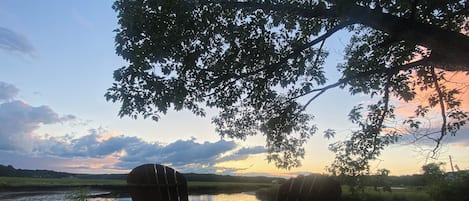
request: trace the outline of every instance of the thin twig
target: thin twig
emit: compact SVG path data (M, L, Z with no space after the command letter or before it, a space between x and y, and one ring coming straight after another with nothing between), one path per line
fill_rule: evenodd
M281 59L277 62L263 67L250 72L243 73L239 74L233 74L235 73L230 74L231 78L235 79L229 82L230 83L225 84L223 88L219 90L215 90L215 91L205 96L205 97L213 95L221 91L224 91L227 87L232 85L239 80L248 76L254 75L263 71L267 69L272 69L277 67L286 62L290 59L299 56L301 52L315 45L320 42L322 42L335 33L340 30L353 23L350 21L345 21L328 30L324 34L320 36L308 43L303 44L294 50L289 54ZM209 85L215 86L222 82L222 74L219 78L212 81L213 83Z
M395 74L403 70L408 70L419 66L423 66L427 64L430 62L426 59L428 58L423 58L423 59L410 63L394 68L379 69L375 70L367 71L358 73L355 75L339 79L338 81L325 87L311 90L302 94L293 97L290 99L296 99L315 92L319 92L321 94L330 89L339 86L348 82L352 80L361 78L376 74L385 74L390 75ZM313 100L317 98L317 95L312 98ZM308 101L308 105L309 103L311 101Z

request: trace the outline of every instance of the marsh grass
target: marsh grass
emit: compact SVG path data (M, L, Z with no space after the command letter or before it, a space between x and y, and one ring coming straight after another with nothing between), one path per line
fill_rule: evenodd
M28 189L35 190L51 189L56 188L56 189L69 188L75 189L86 188L92 189L106 187L106 189L112 189L114 193L126 193L127 189L126 188L127 185L125 180L88 179L68 178L55 179L49 178L34 178L12 177L0 177L0 191L5 191L28 188ZM212 194L227 193L254 192L263 188L269 188L274 185L271 183L260 183L238 182L188 182L188 190L190 194Z
M65 201L86 201L88 197L89 199L90 193L89 189L85 188L80 188L80 189L73 191L72 191L65 196Z
M427 192L421 188L415 187L411 187L399 189L395 189L391 192L376 191L371 187L366 187L363 192L358 194L352 195L348 187L349 186L342 186L342 190L341 201L427 201L432 200ZM270 188L264 188L256 191L256 196L259 200L266 201L274 201L278 190L278 186L274 186Z
M420 188L416 187L401 188L397 189L393 189L392 192L375 191L372 187L365 187L364 192L352 195L347 186L343 186L342 189L343 189L342 196L342 201L356 201L360 200L373 201L427 201L431 200L430 195L425 191Z
M37 178L15 177L0 177L0 187L21 187L28 186L49 187L47 186L54 187L59 187L63 186L63 187L86 186L97 186L101 185L116 186L125 186L127 181L123 180L97 179L89 179L67 178Z

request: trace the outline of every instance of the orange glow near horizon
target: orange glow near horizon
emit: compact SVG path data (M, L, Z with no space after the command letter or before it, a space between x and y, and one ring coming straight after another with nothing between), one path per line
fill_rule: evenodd
M458 98L462 101L461 102L460 108L464 110L469 111L469 75L465 73L461 72L446 72L445 81L438 83L442 86L444 86L448 89L460 89L460 94L455 97ZM400 103L396 111L399 114L405 116L413 116L415 110L418 105L428 106L428 97L435 91L429 90L431 91L426 91L416 90L416 94L415 99L409 102L405 102L399 101ZM438 106L434 110L435 113L438 113L440 110Z

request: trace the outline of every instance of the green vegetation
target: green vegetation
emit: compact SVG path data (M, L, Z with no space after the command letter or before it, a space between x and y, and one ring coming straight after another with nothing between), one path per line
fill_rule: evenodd
M426 188L432 199L436 201L465 201L469 200L469 172L454 172L445 174L441 169L442 163L431 163L426 165L421 168L424 172L423 176L426 183Z
M372 187L365 187L363 192L360 194L352 194L349 186L342 186L342 192L341 201L357 201L361 200L372 201L431 201L430 196L424 189L417 187L400 188L394 189L390 192L377 191ZM256 197L261 200L266 201L270 201L275 200L276 195L278 190L278 185L270 188L259 189L256 193Z
M352 194L349 186L342 186L342 201L356 201L360 200L375 201L439 201L455 199L451 200L461 200L467 199L464 197L459 197L462 199L456 199L455 196L458 195L463 196L468 190L467 180L468 182L467 174L464 181L464 175L445 183L440 182L437 186L429 186L429 188L416 186L407 186L400 188L393 188L392 192L376 191L373 186L367 186L363 188L363 192L357 194ZM78 190L69 195L70 200L78 200L86 195L87 191L82 189L89 189L102 186L113 187L122 187L126 185L125 180L93 179L65 178L60 179L54 178L34 178L12 177L0 177L0 191L11 187L48 188L64 187L65 188L77 188ZM256 191L256 196L261 200L267 201L274 200L279 186L279 184L266 183L226 182L190 181L188 184L190 194L206 194L229 193L233 193L251 191ZM439 197L434 197L433 193L441 196Z
M40 189L47 188L78 188L80 189L89 187L90 188L98 188L103 187L110 188L121 189L127 185L125 180L94 179L64 178L35 178L13 177L0 177L0 190L4 189L5 190L19 188L29 188L33 189L36 188ZM255 191L262 188L268 188L272 187L273 183L260 183L238 182L219 182L197 181L192 181L187 183L190 194L208 194L227 193L231 193L251 191Z
M69 187L92 186L122 186L126 185L126 180L97 179L89 179L67 178L37 178L15 177L0 177L0 187Z
M374 190L374 187L365 187L363 192L359 194L352 194L348 186L343 186L342 190L342 201L355 201L359 200L376 201L430 201L430 195L424 190L422 188L416 187L394 188L391 192L387 191L378 191Z
M6 166L4 165L0 165L0 177L16 177L39 178L71 178L69 177L84 179L106 179L121 180L125 180L127 176L126 174L78 174L63 172L59 172L48 170L33 170L17 169L10 165Z

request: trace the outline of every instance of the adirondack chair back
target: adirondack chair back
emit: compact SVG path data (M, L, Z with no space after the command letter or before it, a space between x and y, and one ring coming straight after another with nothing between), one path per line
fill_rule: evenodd
M324 176L302 176L289 180L280 186L277 196L276 201L337 201L341 194L341 188L340 183L328 177Z
M172 168L158 164L146 164L134 168L128 175L127 182L131 196L133 201L188 201L187 181L183 175Z

